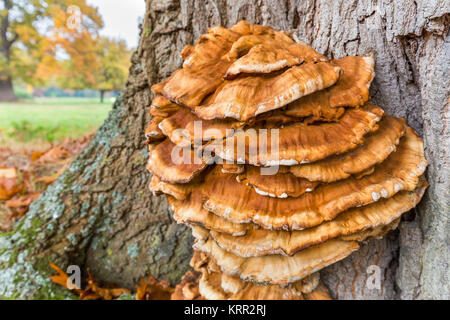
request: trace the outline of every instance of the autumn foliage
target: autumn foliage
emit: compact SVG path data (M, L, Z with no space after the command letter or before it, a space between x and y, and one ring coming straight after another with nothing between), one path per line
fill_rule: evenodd
M103 21L96 7L88 4L86 0L60 0L28 1L6 0L0 3L0 20L2 27L0 31L0 82L4 81L39 86L52 85L67 89L75 89L120 90L125 83L130 63L131 52L122 41L109 39L99 35L99 31L103 28Z
M15 221L23 216L28 210L31 203L38 198L40 194L62 174L74 157L84 149L90 142L92 136L85 136L75 140L69 138L60 143L52 146L45 150L13 150L9 148L0 148L0 230L5 231L12 229Z

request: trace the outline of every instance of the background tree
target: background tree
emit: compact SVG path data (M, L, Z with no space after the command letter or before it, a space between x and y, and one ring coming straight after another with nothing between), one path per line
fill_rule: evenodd
M191 252L190 230L174 223L165 200L151 196L147 189L150 178L145 168L148 155L142 134L149 119L148 110L151 100L150 86L170 75L182 63L179 53L185 44L192 44L210 26L223 25L228 27L243 19L281 29L294 29L297 36L331 58L365 53L371 51L376 53L376 77L371 89L372 99L390 114L403 117L424 137L426 155L429 162L427 179L431 185L420 206L401 223L400 230L381 240L372 240L348 258L322 271L321 276L335 298L410 299L449 299L449 241L448 228L450 180L449 146L450 134L448 101L449 91L449 2L445 0L426 1L310 0L206 0L148 0L140 46L134 55L126 87L110 115L90 145L72 164L69 170L32 205L30 211L11 233L0 235L0 296L28 298L66 297L69 293L54 285L48 280L50 260L63 267L76 263L83 269L90 268L96 277L133 288L136 280L150 273L159 278L177 282L187 268ZM373 286L366 285L374 269L371 265L379 268L380 282L374 281Z
M16 99L12 85L14 81L35 85L41 85L60 70L57 60L58 56L67 56L72 57L72 48L82 43L88 47L90 42L96 37L97 32L103 25L102 20L96 8L88 5L85 0L44 0L40 1L14 0L0 0L0 101L11 101ZM90 59L88 55L82 59Z
M95 73L96 79L94 88L100 91L100 98L102 103L103 103L105 91L118 91L122 89L126 82L130 65L130 61L132 52L128 50L125 42L121 41L116 41L106 38L101 38L98 42L97 46L98 48L97 55L99 63L99 70Z
M78 90L87 89L99 90L101 102L103 102L105 92L110 91L118 91L123 88L127 79L132 51L128 49L124 41L111 39L104 37L99 37L92 39L89 34L86 34L87 39L80 38L72 42L68 53L68 57L59 63L60 67L58 72L53 74L56 84L61 88Z

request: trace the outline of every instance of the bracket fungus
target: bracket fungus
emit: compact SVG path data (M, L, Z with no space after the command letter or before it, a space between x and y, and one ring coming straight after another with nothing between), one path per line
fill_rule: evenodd
M386 115L381 108L370 103L369 89L375 75L373 56L352 56L331 60L292 37L290 33L242 21L229 29L218 27L212 28L193 45L186 46L182 52L183 66L166 80L151 87L155 95L150 112L152 119L145 133L149 145L150 155L147 167L152 174L150 189L155 194L165 194L177 222L191 226L195 241L191 266L200 274L199 293L207 299L330 299L327 289L320 283L318 271L350 255L368 238L380 238L398 226L401 216L419 203L428 185L424 177L427 164L424 154L422 139L402 119Z

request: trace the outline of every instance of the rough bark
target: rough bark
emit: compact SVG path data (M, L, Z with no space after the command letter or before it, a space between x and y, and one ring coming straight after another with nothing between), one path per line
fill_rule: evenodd
M448 102L449 78L449 2L444 0L424 1L290 0L148 0L140 46L134 57L130 78L120 100L88 149L78 157L69 170L33 206L30 212L11 234L0 236L0 296L43 297L60 294L46 279L48 260L62 265L75 264L91 268L97 277L130 287L140 277L150 273L157 277L175 282L186 269L190 254L191 238L187 229L172 222L165 200L151 196L147 190L148 175L144 165L147 157L142 132L148 119L147 110L151 98L149 86L166 77L182 64L179 53L185 44L191 44L210 26L221 25L230 26L242 19L282 29L294 29L298 38L310 44L318 51L333 58L370 52L376 53L376 77L371 90L373 100L391 114L404 117L424 137L427 158L430 163L427 175L431 185L421 205L401 224L400 232L394 232L382 240L372 240L347 259L323 271L322 277L334 296L341 299L450 298L448 273L449 251L448 225L450 181L449 150L450 133ZM369 289L370 266L379 266L381 273L381 288Z

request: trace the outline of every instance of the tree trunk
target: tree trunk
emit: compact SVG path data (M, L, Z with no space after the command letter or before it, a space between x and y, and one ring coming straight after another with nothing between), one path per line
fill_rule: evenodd
M448 160L450 134L448 102L449 74L449 42L448 27L450 9L447 0L387 2L383 1L271 0L148 0L140 45L133 57L130 76L122 95L89 147L73 162L69 170L33 204L30 211L11 233L0 236L0 296L26 298L66 296L67 292L51 284L48 279L50 260L61 266L78 263L83 269L90 268L96 277L130 287L140 278L148 274L176 283L188 267L192 240L189 230L173 222L166 201L150 195L146 188L150 178L145 168L148 153L144 144L144 126L149 121L148 110L151 99L150 86L170 75L182 62L179 54L184 45L193 43L210 26L221 25L229 27L242 19L286 30L294 28L296 36L331 58L360 54L370 51L376 53L376 76L371 92L373 100L391 114L407 118L410 125L424 136L427 157L430 163L427 175L431 185L423 202L401 225L399 232L394 232L382 240L370 240L360 251L323 271L321 275L334 297L344 299L412 299L450 298L448 273L449 247L448 229L450 168ZM381 273L380 287L366 285L375 266Z
M13 86L12 81L10 77L5 77L3 80L0 75L0 102L10 102L17 101L17 98L13 90Z
M100 102L103 103L104 101L105 90L100 90Z

